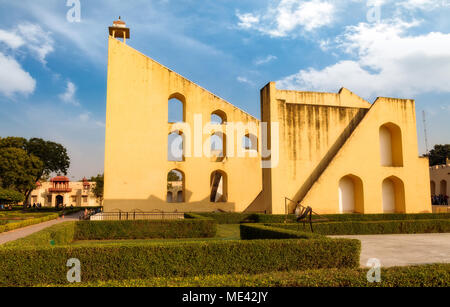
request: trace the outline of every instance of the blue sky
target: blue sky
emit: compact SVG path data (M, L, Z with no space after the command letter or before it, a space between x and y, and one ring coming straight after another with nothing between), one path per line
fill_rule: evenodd
M106 100L107 28L120 14L131 29L130 45L258 118L260 114L259 90L269 81L278 81L277 87L286 89L337 92L342 85L371 102L379 95L416 99L420 153L425 151L421 111L426 110L430 146L439 143L450 143L450 17L450 0L309 0L305 1L293 0L152 0L80 0L81 22L72 22L67 17L68 12L78 1L57 0L21 1L0 0L0 136L39 137L59 142L66 146L72 159L70 174L73 180L103 172L105 104ZM67 7L67 2L76 3Z

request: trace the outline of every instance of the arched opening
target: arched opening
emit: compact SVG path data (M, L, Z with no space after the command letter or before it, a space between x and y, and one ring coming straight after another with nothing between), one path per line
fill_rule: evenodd
M210 188L211 192L210 197L210 201L215 203L222 202L227 202L227 178L226 174L222 171L215 171L211 174L210 183Z
M56 208L59 208L63 206L64 204L64 197L60 195L57 195L56 198Z
M430 184L431 191L431 195L434 196L436 195L436 185L434 181L431 181Z
M363 185L362 181L359 177L352 175L343 176L339 182L338 194L339 192L339 213L364 213L364 204Z
M184 136L182 132L180 131L174 131L168 135L168 161L176 162L180 162L184 161Z
M380 149L380 161L382 166L390 166L399 167L403 166L402 138L401 131L400 127L392 123L388 123L380 127L379 131Z
M210 139L211 151L211 156L214 162L222 162L224 159L226 155L226 136L224 133L220 132L214 132Z
M177 93L170 95L168 102L168 122L171 123L185 122L185 107L186 101L184 96L178 93Z
M405 200L404 183L398 178L393 176L388 178L383 181L382 186L382 205L384 213L405 213Z
M185 184L184 173L179 170L174 169L169 172L167 178L167 197L166 201L169 203L182 203L184 202L185 194L184 188ZM174 197L176 194L176 198Z
M243 148L246 150L258 151L258 137L253 134L247 134L243 137L242 144Z
M447 196L447 182L446 180L442 180L440 183L440 194L445 196L446 194Z
M227 118L226 113L221 110L217 110L211 113L211 123L214 124L226 124L227 120Z

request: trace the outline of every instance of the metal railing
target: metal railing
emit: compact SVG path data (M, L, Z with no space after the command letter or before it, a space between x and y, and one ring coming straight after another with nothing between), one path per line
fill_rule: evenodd
M131 220L173 220L184 219L184 213L178 212L141 212L143 211L125 212L120 211L118 212L102 212L91 216L90 220L112 221Z

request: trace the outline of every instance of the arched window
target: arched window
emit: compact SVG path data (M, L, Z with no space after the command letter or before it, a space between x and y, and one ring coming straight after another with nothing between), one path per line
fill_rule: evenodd
M172 170L168 173L167 180L167 202L170 203L183 203L184 201L185 193L184 191L185 181L183 172L179 171L181 170Z
M338 194L339 192L339 213L364 213L364 204L363 185L362 181L359 177L352 175L343 176L339 182Z
M182 132L180 131L174 131L168 135L168 161L176 162L180 162L184 161L184 136Z
M447 182L446 180L442 180L440 183L440 194L445 196L446 194L447 196Z
M242 144L243 148L246 150L258 151L258 137L252 134L248 134L243 137Z
M174 94L173 94L169 97L168 104L168 122L171 123L185 122L185 107L186 101L184 96L178 93Z
M222 171L215 171L211 174L210 183L210 188L211 192L210 197L210 201L215 203L222 202L227 202L227 178L226 174Z
M212 112L211 117L211 123L216 124L226 124L227 120L227 118L226 113L220 110L215 110L217 111Z
M226 155L226 136L224 133L220 132L214 132L210 139L211 151L211 156L214 162L222 162L224 159Z
M382 207L384 213L405 213L405 204L404 185L402 181L398 178L394 176L387 178L383 181L382 186Z
M434 196L436 195L436 185L434 181L431 181L430 184L431 191L431 195Z
M388 123L380 127L379 131L380 149L380 161L382 166L390 166L399 167L403 166L402 138L401 131L400 127L392 123Z

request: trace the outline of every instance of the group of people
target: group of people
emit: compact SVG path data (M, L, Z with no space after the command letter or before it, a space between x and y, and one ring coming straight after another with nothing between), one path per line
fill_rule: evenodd
M5 205L1 204L0 206L0 210L9 210L11 211L13 209L11 204L7 205Z
M443 205L448 206L448 201L449 197L448 195L444 195L440 194L441 195L433 195L432 198L432 204L435 205Z
M33 203L33 205L31 205L31 203L27 205L27 209L31 209L31 208L35 209L38 208L38 209L42 208L42 204L40 203Z

